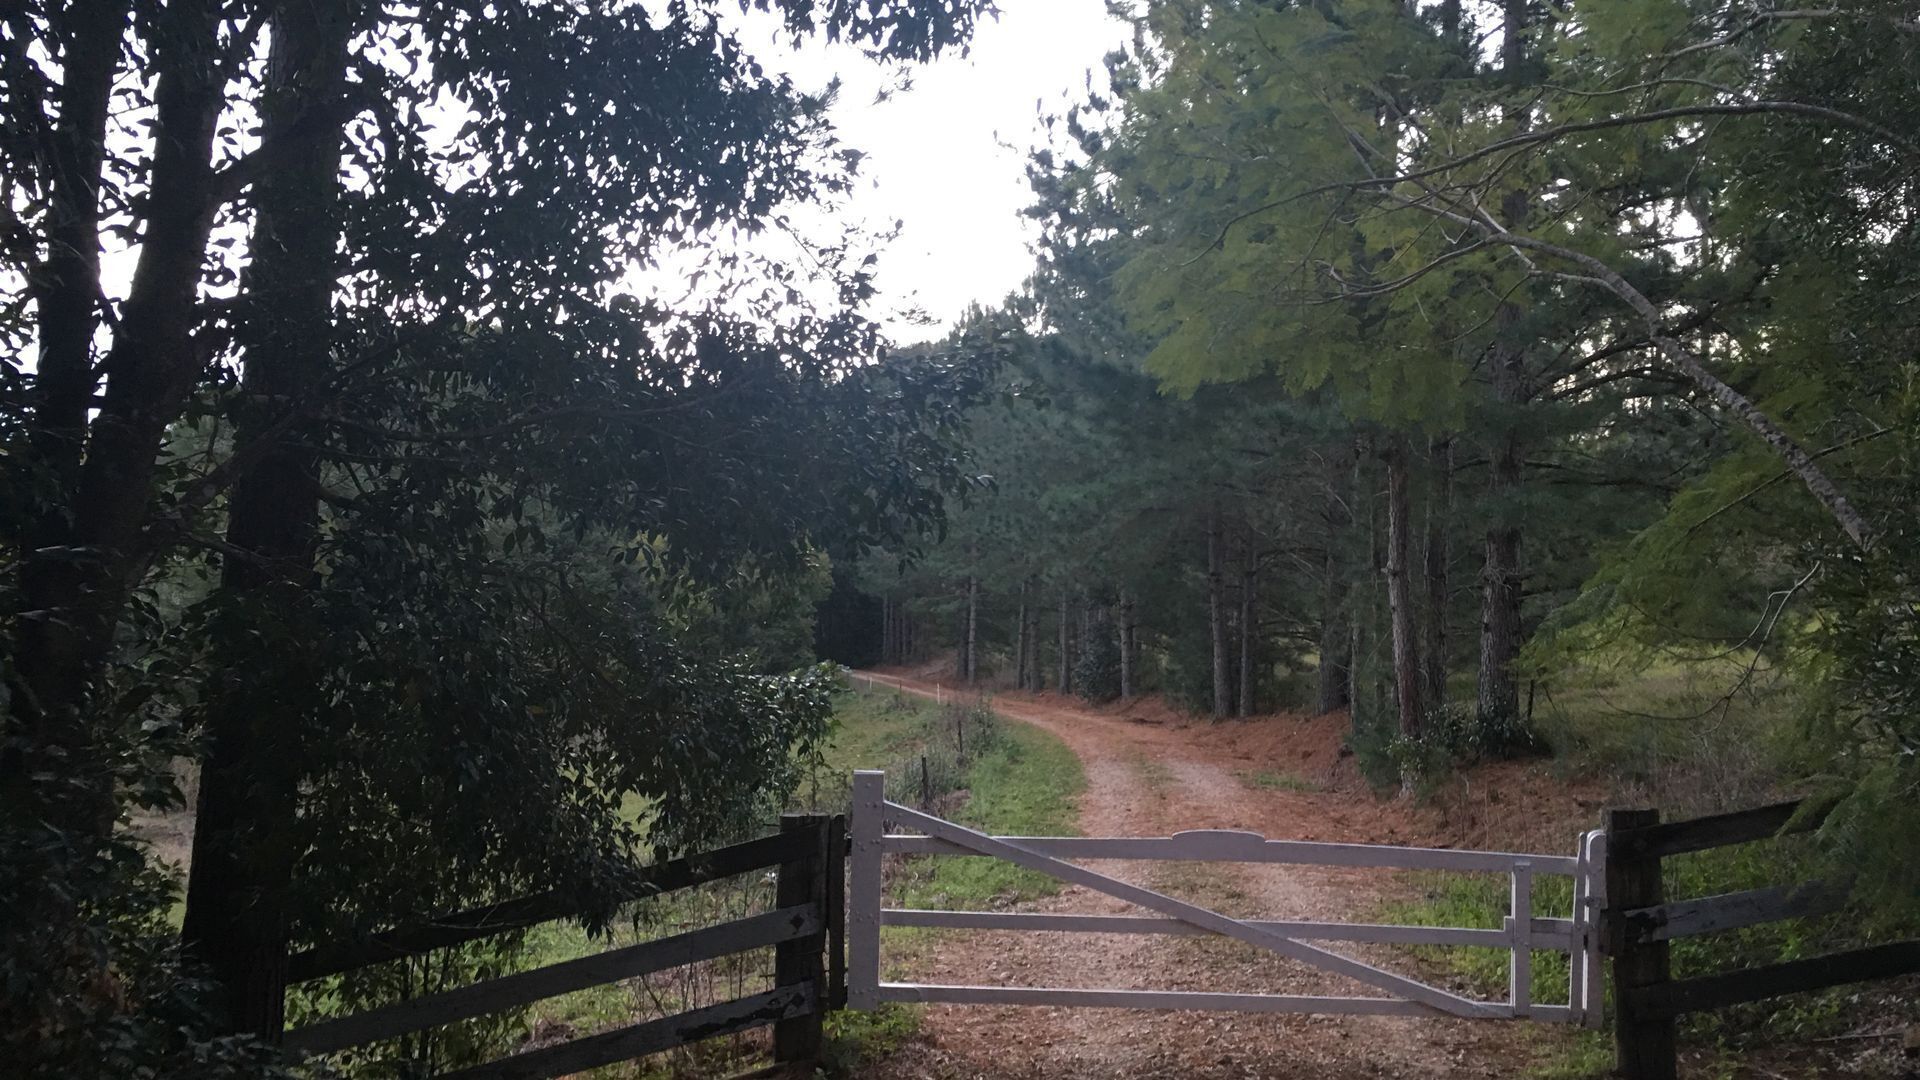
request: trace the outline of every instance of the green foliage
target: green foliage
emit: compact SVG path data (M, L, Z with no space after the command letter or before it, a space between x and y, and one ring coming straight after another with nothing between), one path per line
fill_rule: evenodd
M523 967L525 936L516 932L301 985L289 993L288 1026L300 1026L513 973ZM410 1080L507 1053L524 1029L525 1006L438 1027L326 1056L325 1067L354 1080Z
M41 1001L40 1027L0 1029L0 1052L20 1077L42 1080L113 1080L135 1076L206 1078L210 1080L293 1080L296 1073L278 1050L252 1038L210 1036L217 1027L217 991L181 958L167 914L179 892L170 876L148 865L143 847L124 834L99 858L77 858L72 848L21 821L0 821L0 859L51 868L85 916L77 932L62 924L37 928L33 950L0 950L0 982L17 1001ZM0 876L0 902L10 911L23 911L34 898L10 875ZM101 973L87 962L99 954L113 957L113 969Z
M820 1072L836 1080L856 1078L865 1075L864 1070L888 1057L916 1036L920 1031L922 1012L914 1007L890 1002L876 1009L864 1011L841 1010L828 1014L825 1023L826 1041L818 1067Z
M887 357L871 305L873 260L855 236L813 248L808 270L768 257L750 239L804 205L830 205L851 189L857 155L836 145L819 98L761 67L711 4L440 4L398 13L380 4L60 5L33 1L7 10L0 84L10 133L0 150L13 242L0 256L0 886L10 917L0 935L0 1057L27 1076L221 1075L271 1071L271 1055L217 1033L239 1021L168 945L176 887L149 874L123 829L125 807L179 809L172 759L199 758L202 795L187 926L243 1011L262 955L539 889L571 889L592 907L646 858L734 834L785 797L827 718L830 674L810 668L806 624L833 550L855 550L938 527L948 498L970 483L955 436L992 363L968 345L909 363ZM910 0L841 5L771 0L789 35L847 39L883 60L923 59L965 42L983 3ZM308 1003L320 1013L419 985L421 972L393 970L324 988ZM698 264L680 301L630 293L632 268L682 257ZM98 255L111 247L139 260L131 283L100 285ZM434 119L449 101L468 112L456 131ZM426 1055L448 1064L466 1055L454 1040Z

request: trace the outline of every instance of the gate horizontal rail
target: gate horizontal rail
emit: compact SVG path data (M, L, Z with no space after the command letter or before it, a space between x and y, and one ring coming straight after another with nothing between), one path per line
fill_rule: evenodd
M1486 851L1384 846L1304 841L1269 840L1255 833L1227 830L1193 830L1166 837L1130 838L1031 837L1005 836L997 839L1055 858L1074 859L1241 862L1365 868L1507 872L1516 860L1528 860L1536 874L1575 875L1580 861L1571 856L1547 856ZM914 835L887 835L888 853L984 856L982 852L933 837Z
M1220 1010L1244 1012L1519 1018L1599 1026L1602 989L1596 919L1603 897L1604 836L1588 833L1574 856L1275 840L1238 830L1192 830L1164 838L990 837L885 799L883 773L856 772L852 821L852 898L849 905L849 1001L855 1008L871 1008L885 1001ZM880 930L883 925L959 929L1232 937L1394 996L1350 997L1089 988L981 986L893 982L880 980ZM1502 873L1511 880L1510 911L1499 927L1426 927L1385 924L1235 919L1069 863L1066 859L1208 861ZM993 856L1146 908L1150 916L1020 912L970 912L883 907L882 859L889 854ZM1313 945L1309 941L1488 947L1510 952L1507 1001L1476 1001ZM1569 955L1570 978L1567 1004L1533 1003L1532 954L1536 949ZM1571 918L1544 918L1533 915L1533 879L1536 874L1571 876L1575 885ZM891 825L919 829L923 835L889 832Z
M1123 916L882 908L882 925L928 928L1124 934L1158 934L1189 937L1213 936L1210 932L1173 918L1150 916ZM1250 925L1298 939L1366 943L1509 948L1513 937L1513 919L1508 916L1500 929L1274 920L1240 920ZM1570 952L1576 947L1575 924L1570 918L1533 918L1532 945L1537 950Z

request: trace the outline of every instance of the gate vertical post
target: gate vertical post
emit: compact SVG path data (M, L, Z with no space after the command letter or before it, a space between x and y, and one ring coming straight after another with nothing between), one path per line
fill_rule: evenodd
M1510 874L1510 907L1512 926L1509 932L1510 958L1510 1007L1514 1018L1525 1018L1531 1013L1532 939L1532 867L1525 859L1514 861Z
M824 1040L823 1019L831 1004L823 963L827 940L827 883L830 816L817 814L782 814L780 831L794 842L793 854L777 868L775 906L781 908L809 905L821 916L819 932L775 945L775 986L811 985L815 1005L810 1012L776 1022L773 1033L773 1059L780 1064L818 1061Z
M851 847L848 911L848 1007L865 1011L879 1006L880 946L885 787L885 773L877 770L859 770L854 773L850 819Z
M1626 1080L1677 1080L1677 1054L1674 1018L1670 1015L1648 1015L1636 1006L1635 990L1669 981L1671 975L1669 942L1642 942L1627 924L1626 912L1660 904L1665 900L1660 855L1644 855L1628 839L1633 831L1659 824L1659 810L1615 810L1608 811L1606 830L1606 873L1605 944L1613 956L1617 1067Z
M1570 957L1570 1000L1575 1006L1575 1019L1583 1027L1598 1031L1604 1024L1605 974L1601 935L1601 912L1605 904L1605 833L1601 830L1591 830L1582 835L1575 880L1574 947Z

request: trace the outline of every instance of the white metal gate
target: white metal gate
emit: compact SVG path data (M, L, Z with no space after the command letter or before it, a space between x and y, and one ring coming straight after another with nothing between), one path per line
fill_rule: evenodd
M1600 1026L1602 991L1597 918L1604 901L1604 837L1598 830L1584 835L1577 855L1567 856L1274 840L1249 832L1204 829L1158 838L1006 837L988 835L886 800L883 772L859 771L854 776L851 818L851 877L847 927L849 1006L868 1010L886 1002L926 1002L1526 1019ZM881 981L882 925L968 929L1217 935L1244 941L1383 992L1387 996L1364 997L898 983ZM1491 872L1509 876L1512 906L1500 929L1237 919L1073 864L1068 859L1208 861ZM993 856L1156 912L1155 916L1128 916L903 909L884 907L882 865L887 853ZM1477 1001L1309 943L1334 942L1481 946L1505 949L1510 956L1507 1000ZM1532 950L1567 952L1570 971L1567 1004L1532 1003ZM1572 876L1575 900L1569 917L1536 917L1533 908L1533 878L1538 874Z

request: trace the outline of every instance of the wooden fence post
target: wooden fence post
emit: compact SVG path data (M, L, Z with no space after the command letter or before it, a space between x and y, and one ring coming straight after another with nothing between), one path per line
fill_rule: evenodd
M829 818L824 866L827 937L827 958L828 992L822 1011L836 1011L847 1007L846 918L845 896L848 855L848 817L843 813Z
M823 1019L832 1002L823 966L828 939L828 873L840 869L829 864L831 816L818 814L782 814L780 831L795 838L794 856L778 865L775 904L778 909L809 904L822 915L819 933L775 945L775 986L779 987L812 984L815 1007L807 1013L777 1022L773 1032L773 1056L775 1063L809 1063L818 1060L823 1043Z
M1648 1015L1635 1006L1635 991L1671 980L1670 949L1668 941L1641 941L1627 921L1626 912L1665 902L1660 854L1646 854L1632 840L1631 831L1659 824L1659 810L1617 810L1609 810L1606 822L1607 842L1605 936L1612 956L1615 992L1615 1027L1618 1071L1628 1080L1677 1080L1675 1021L1672 1015Z
M848 1007L865 1012L879 1007L880 939L883 881L883 844L885 808L885 773L878 770L855 770L851 796L849 896L847 902L847 970Z

